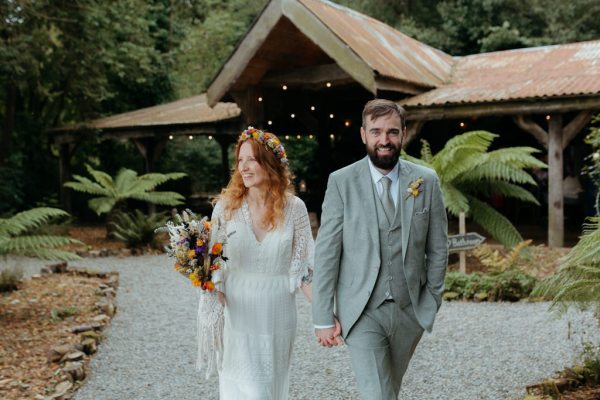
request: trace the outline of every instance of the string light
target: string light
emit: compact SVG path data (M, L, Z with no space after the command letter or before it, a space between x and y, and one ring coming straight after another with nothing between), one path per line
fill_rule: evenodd
M334 114L330 114L329 116L331 120L332 119L334 118Z
M545 119L548 120L552 119L551 118L551 116L550 115L546 115Z
M267 123L268 125L272 125L272 121L270 119Z
M351 122L350 120L346 120L344 123L344 124L346 127L350 127L351 123Z
M295 114L293 113L289 116L291 116L291 118L295 118Z
M285 139L288 140L289 140L290 136L289 138L289 135L285 135Z
M283 90L287 90L288 89L287 85L284 84L282 87Z
M296 137L297 139L301 139L301 135L298 134Z
M460 124L459 124L461 128L464 128L466 126L464 122L460 122Z
M313 139L313 135L311 135L313 134L309 135L309 139Z
M335 135L334 134L330 134L330 139L333 140L335 139Z
M330 88L332 85L330 82L327 82L326 85L326 87Z
M315 106L312 106L310 107L311 111L315 111L316 107L315 109Z
M173 135L169 135L169 140L173 140L174 136Z
M258 97L258 101L261 102L263 101L263 98L262 97Z
M213 138L212 134L211 136L210 134L208 137L208 140L212 140Z
M189 135L189 140L192 140L193 138L193 136L191 135Z

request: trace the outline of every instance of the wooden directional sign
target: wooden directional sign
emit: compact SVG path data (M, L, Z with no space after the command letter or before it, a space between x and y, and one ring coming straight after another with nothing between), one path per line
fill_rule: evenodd
M448 246L450 252L454 252L473 249L482 243L486 238L475 232L470 232L465 234L448 236Z

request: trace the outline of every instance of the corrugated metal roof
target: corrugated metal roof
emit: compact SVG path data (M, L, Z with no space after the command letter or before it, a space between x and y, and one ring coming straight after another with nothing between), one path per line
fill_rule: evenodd
M512 100L600 94L600 40L586 42L485 53L457 58L449 83L428 92L404 100L402 104L408 107L428 106L450 104L500 102Z
M381 76L409 82L426 87L436 87L448 80L453 62L453 57L439 50L417 41L379 21L350 9L324 0L298 0L312 12L366 63Z
M206 94L183 99L172 102L115 115L90 121L85 124L71 127L61 128L59 130L64 131L78 129L84 127L92 129L122 129L172 125L208 123L232 119L239 117L241 112L238 106L234 103L217 103L214 108L210 108L207 103Z

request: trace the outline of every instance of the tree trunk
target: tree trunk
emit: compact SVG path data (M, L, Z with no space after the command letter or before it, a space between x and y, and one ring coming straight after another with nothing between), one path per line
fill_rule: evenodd
M548 245L551 247L562 247L564 244L564 220L563 197L563 146L562 148L563 137L562 114L552 114L549 124L548 157L549 174L548 185Z
M13 82L6 84L6 99L4 120L1 139L0 140L0 167L5 165L12 148L12 137L14 129L14 125L16 109L16 98L17 94L16 87Z

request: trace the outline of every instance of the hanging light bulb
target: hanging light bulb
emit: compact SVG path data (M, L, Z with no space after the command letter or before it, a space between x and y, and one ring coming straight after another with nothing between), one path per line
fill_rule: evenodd
M330 114L329 116L331 120L332 119L334 118L334 114Z
M169 135L169 139L172 140L173 140L174 136L173 135Z
M301 139L301 135L298 134L296 137L297 139Z
M288 140L289 140L290 136L289 138L289 135L285 135L285 139Z
M467 125L463 122L460 122L459 126L462 128L463 128Z
M316 107L315 109L315 106L312 106L310 107L311 111L315 111Z
M334 134L330 134L330 139L333 140L335 139L335 135Z
M270 119L267 123L268 125L272 125L272 121Z
M344 123L344 124L346 127L350 127L351 123L351 122L350 120L346 120Z
M190 134L188 138L190 139L188 140L190 140L194 139L193 138L192 134L191 136Z
M285 85L282 85L282 89L285 90L289 89L288 88L287 85L283 84Z
M212 134L211 136L210 134L208 137L208 140L212 140L213 138Z
M293 113L289 116L291 116L291 118L295 118L295 114Z
M326 85L326 87L330 88L332 85L330 82L327 82Z
M261 102L263 101L263 98L262 97L258 97L258 101Z
M550 120L551 118L551 116L550 115L546 115L545 118L546 120Z
M309 134L309 139L313 139L314 136L311 134L310 136Z

